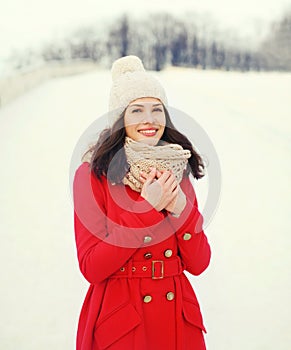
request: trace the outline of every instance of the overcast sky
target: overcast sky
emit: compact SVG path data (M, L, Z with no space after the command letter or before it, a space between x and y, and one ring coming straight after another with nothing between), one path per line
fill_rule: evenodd
M258 33L269 22L279 17L286 9L291 7L291 0L242 0L238 1L232 0L182 0L176 1L160 0L157 4L156 0L139 1L135 0L107 0L103 1L93 0L49 0L44 1L38 0L7 0L1 4L0 19L0 58L8 55L12 49L22 49L26 47L35 47L49 39L61 37L74 28L88 24L126 12L137 16L163 10L175 14L194 12L206 14L207 13L223 27L228 28L233 28L243 35Z

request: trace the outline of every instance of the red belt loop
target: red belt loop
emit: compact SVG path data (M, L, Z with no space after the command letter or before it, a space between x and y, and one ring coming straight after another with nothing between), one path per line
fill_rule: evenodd
M130 259L127 264L127 267L126 268L128 277L131 278L133 273L132 259Z

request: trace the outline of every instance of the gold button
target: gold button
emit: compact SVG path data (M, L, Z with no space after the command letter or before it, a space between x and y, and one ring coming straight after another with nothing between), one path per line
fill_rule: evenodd
M172 256L173 252L171 249L169 249L165 251L164 254L165 257L170 258Z
M144 303L148 303L152 301L152 297L149 295L144 296L144 300L143 298Z
M175 295L173 292L168 292L166 296L167 300L172 301L174 299Z
M151 242L152 241L152 237L150 236L145 236L144 239L144 243L146 244Z
M185 233L183 237L184 240L190 240L192 236L190 233Z
M149 259L152 258L152 254L149 252L147 253L145 253L144 256L145 259Z

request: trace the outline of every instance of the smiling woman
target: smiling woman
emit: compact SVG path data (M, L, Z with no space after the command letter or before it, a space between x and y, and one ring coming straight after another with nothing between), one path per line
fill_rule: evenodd
M110 110L116 111L116 117L111 126L103 131L96 143L88 152L91 156L83 159L83 163L76 171L74 181L74 217L76 244L80 269L84 276L91 284L81 311L77 335L77 350L162 350L205 350L204 334L205 328L196 295L183 271L187 270L194 275L200 275L207 267L210 260L210 247L202 226L203 219L198 209L196 195L189 178L190 172L197 180L203 176L204 164L188 139L175 128L168 113L166 93L160 83L145 71L140 59L135 56L126 56L115 61L112 68L113 82L109 102Z
M125 112L124 121L125 131L128 137L132 138L133 140L138 141L144 142L150 145L154 146L158 143L162 136L164 132L165 128L165 123L166 119L162 103L156 103L160 101L154 98L153 98L140 98L130 103L128 107Z

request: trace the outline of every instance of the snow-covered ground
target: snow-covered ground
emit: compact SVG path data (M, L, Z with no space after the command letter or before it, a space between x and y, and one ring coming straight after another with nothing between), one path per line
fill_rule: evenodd
M286 350L290 348L290 242L291 222L290 215L291 141L290 102L291 74L269 73L229 73L170 68L158 74L166 89L171 105L191 115L205 130L215 146L220 162L222 174L221 196L215 216L206 228L213 252L211 266L200 276L190 278L199 298L207 330L206 338L209 350ZM96 118L106 112L111 77L109 71L97 71L83 75L54 79L28 92L0 110L0 148L2 163L0 177L1 286L0 291L0 348L7 350L65 350L74 349L76 328L80 310L88 285L78 270L73 229L73 211L69 186L69 171L72 152L81 134ZM202 180L196 183L198 193Z
M1 57L0 59L0 107L2 107L16 98L29 90L54 77L62 77L87 72L97 68L95 63L83 60L75 60L72 62L53 62L49 63L39 62L30 67L23 68L18 70L10 68L5 69L5 74L1 72L1 68L4 68L4 66L1 67Z

